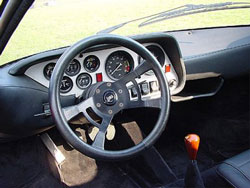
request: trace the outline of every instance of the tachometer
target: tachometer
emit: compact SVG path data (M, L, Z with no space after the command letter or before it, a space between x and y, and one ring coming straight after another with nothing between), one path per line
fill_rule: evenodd
M80 64L78 60L74 59L73 61L69 63L68 67L66 68L65 73L70 76L74 76L78 74L79 73L81 68Z
M89 55L91 56L87 56L84 60L83 65L86 71L90 72L94 72L98 69L100 65L100 61L99 58L93 55Z
M51 80L50 79L52 75L53 70L55 66L55 63L51 63L47 64L44 68L43 72L44 76L47 80Z
M134 63L132 56L128 53L124 51L116 51L109 55L106 62L105 67L106 72L109 77L114 80L117 80L121 78L128 73L133 69Z

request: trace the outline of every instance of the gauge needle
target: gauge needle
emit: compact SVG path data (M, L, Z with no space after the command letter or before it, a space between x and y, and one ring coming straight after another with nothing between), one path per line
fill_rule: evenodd
M115 73L122 65L122 63L121 63L109 74L111 75Z

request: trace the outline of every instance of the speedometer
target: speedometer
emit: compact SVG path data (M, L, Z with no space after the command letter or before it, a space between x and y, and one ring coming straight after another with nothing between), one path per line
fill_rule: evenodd
M114 80L117 80L121 78L125 75L127 74L133 69L134 63L132 56L128 53L124 51L116 51L109 55L106 62L105 67L106 72L109 77Z

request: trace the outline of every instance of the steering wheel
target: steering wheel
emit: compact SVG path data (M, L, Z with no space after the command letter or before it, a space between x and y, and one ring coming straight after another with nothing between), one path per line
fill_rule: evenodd
M67 142L80 152L92 158L103 160L117 160L126 159L134 156L153 145L160 136L165 128L169 113L170 105L170 95L166 77L158 61L144 46L130 38L111 34L106 34L104 35L96 35L83 39L67 49L59 59L53 71L49 87L49 98L52 115L56 123L58 129ZM102 82L94 85L87 90L85 100L75 105L66 107L62 107L60 103L60 86L64 71L69 63L76 56L83 51L91 47L103 44L109 44L123 46L133 51L146 60L120 79L113 82ZM124 109L140 108L143 107L159 108L160 112L158 119L154 127L147 137L143 139L140 143L127 149L115 151L111 150L105 150L104 146L107 129L115 114ZM73 132L68 123L71 119L81 113L82 113L92 125L96 126L99 130L91 146L82 140ZM161 96L158 98L145 100L142 97L139 86L135 79L149 70L153 70L157 78L161 92ZM137 92L137 100L131 100L130 97L129 91L126 85L128 82L132 82ZM88 113L88 109L92 109L92 111L102 119L101 123L97 123Z

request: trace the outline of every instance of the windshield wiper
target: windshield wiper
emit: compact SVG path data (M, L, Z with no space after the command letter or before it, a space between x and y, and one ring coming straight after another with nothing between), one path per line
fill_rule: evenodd
M224 10L229 9L237 9L250 8L250 3L246 2L223 2L225 3L206 4L202 4L196 5L192 4L188 4L172 9L158 13L151 15L135 19L125 22L119 24L105 29L98 32L97 34L104 33L110 33L130 23L146 19L146 20L139 24L138 27L142 27L147 25L174 18L178 17L183 16L200 13L216 11Z

